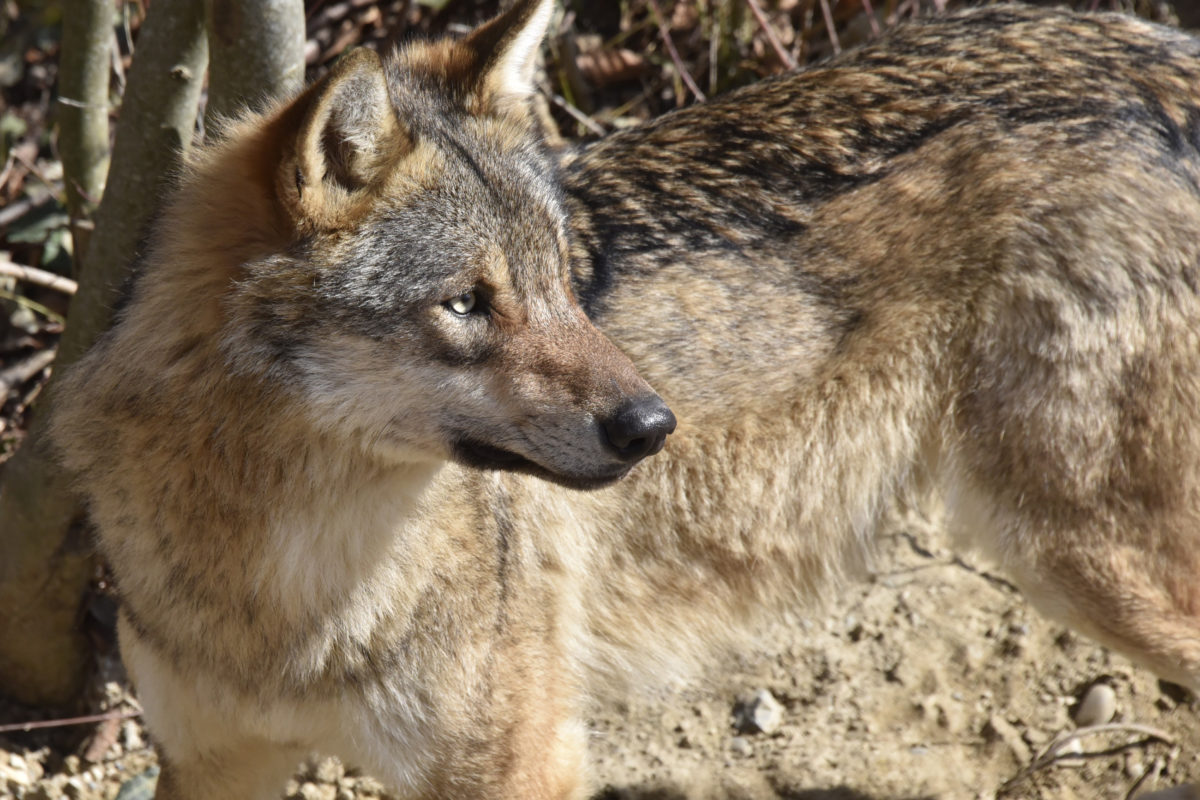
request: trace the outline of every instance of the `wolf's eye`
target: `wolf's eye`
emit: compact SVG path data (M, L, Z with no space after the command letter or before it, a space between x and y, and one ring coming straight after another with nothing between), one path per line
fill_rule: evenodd
M454 313L461 316L465 316L475 310L477 303L477 296L475 291L468 291L446 302L446 306Z

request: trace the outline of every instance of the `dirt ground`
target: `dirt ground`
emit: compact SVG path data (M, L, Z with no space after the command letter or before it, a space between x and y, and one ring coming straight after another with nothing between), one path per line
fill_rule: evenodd
M913 520L882 540L875 576L845 588L808 618L783 618L757 638L757 647L731 657L705 677L595 713L592 746L599 800L878 800L1027 798L1041 800L1196 800L1200 795L1183 785L1200 782L1200 703L1177 688L1036 614L1005 581L969 559L958 559L945 548L934 526ZM148 800L153 786L153 752L136 719L99 724L68 753L48 746L47 733L0 735L0 797L22 800ZM391 797L376 781L330 758L305 765L283 795L298 800L350 800ZM1079 728L1078 701L1099 683L1109 688L1092 691L1091 722L1110 722L1108 728ZM130 707L120 684L107 686L113 708ZM764 690L772 695L753 717L753 697Z

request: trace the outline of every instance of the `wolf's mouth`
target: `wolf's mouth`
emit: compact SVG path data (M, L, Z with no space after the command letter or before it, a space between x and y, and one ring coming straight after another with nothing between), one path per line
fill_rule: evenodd
M612 484L628 473L633 464L623 464L604 473L588 475L562 473L547 468L517 453L471 439L462 439L455 442L452 447L455 460L467 466L487 470L504 470L533 475L573 489L596 489Z

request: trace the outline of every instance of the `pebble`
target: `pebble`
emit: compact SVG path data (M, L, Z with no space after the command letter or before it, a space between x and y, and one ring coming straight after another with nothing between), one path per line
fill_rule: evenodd
M146 747L138 724L132 720L127 720L122 727L122 737L124 741L124 747L127 752L132 751L139 750Z
M1107 723L1112 720L1116 712L1116 693L1110 686L1104 683L1095 683L1084 692L1074 713L1074 720L1079 727L1085 727Z
M19 788L23 789L30 787L35 779L30 773L23 760L22 761L18 755L14 754L10 757L9 766L0 765L0 792L6 788L14 792Z
M315 782L328 784L337 784L344 775L344 768L339 759L330 757L323 759L315 765L312 775Z
M753 747L749 740L741 736L734 736L730 742L730 750L736 755L743 757L750 757L753 753Z
M117 795L115 800L154 800L159 770L158 766L151 766L142 773L123 783Z
M777 731L783 722L784 708L767 689L759 689L748 702L743 704L740 716L740 727L747 730L760 732L768 735Z
M301 800L336 800L337 788L333 786L316 784L311 782L304 782L300 787L297 797Z
M81 800L85 790L83 782L78 776L73 776L67 780L63 788L65 796L71 800Z

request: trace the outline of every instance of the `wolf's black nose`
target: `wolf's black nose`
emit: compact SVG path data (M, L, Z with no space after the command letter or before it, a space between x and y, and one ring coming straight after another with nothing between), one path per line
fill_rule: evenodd
M664 445L667 435L675 430L677 419L661 398L656 395L650 395L642 398L631 400L621 407L614 416L603 424L604 432L611 446L622 460L634 462L660 451Z

